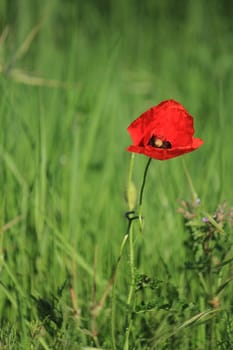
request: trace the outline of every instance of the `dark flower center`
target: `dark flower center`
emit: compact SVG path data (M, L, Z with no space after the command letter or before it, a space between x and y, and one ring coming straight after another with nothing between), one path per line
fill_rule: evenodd
M172 146L170 142L166 140L162 140L162 139L154 135L150 138L150 139L148 143L148 145L149 145L156 148L168 149L172 148Z

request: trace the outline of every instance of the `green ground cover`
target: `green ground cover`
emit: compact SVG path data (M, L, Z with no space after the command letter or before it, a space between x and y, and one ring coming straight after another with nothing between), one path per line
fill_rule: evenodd
M192 196L183 166L182 157L163 162L153 161L150 167L144 194L143 211L145 222L143 236L139 231L137 223L134 224L136 289L133 307L126 304L131 281L129 250L127 244L120 263L114 288L105 293L127 226L124 214L128 209L124 198L130 155L126 150L131 141L125 128L144 111L162 100L173 98L182 103L195 118L196 135L206 141L199 150L183 157L201 203L201 210L197 209L197 217L202 218L204 211L213 214L220 203L226 202L233 206L232 183L233 78L232 57L233 43L232 6L226 2L208 1L129 1L35 1L23 0L19 2L2 0L0 6L0 89L1 93L0 112L0 310L1 319L0 349L84 349L90 347L102 349L126 349L127 328L130 324L129 349L233 349L232 288L231 246L233 230L223 222L225 231L216 248L219 266L225 264L211 275L199 267L195 269L187 265L187 257L195 259L193 254L195 234L204 230L200 221L190 223L191 230L184 226L183 217L177 210L181 205L180 200L191 200ZM139 190L147 158L137 155L133 175L135 186ZM219 305L212 305L203 286L206 282L208 288L214 285L219 291ZM223 211L230 217L231 213L224 206ZM220 234L217 227L211 226L216 234ZM205 280L202 286L200 280L200 273Z

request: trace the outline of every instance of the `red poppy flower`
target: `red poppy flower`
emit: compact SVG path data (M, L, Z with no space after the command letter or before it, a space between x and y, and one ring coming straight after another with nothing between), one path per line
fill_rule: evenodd
M129 152L140 153L152 158L160 160L165 160L176 157L195 150L203 144L203 140L194 137L193 117L189 114L181 104L173 100L166 100L144 112L143 114L130 124L127 130L132 138L133 144L127 148Z

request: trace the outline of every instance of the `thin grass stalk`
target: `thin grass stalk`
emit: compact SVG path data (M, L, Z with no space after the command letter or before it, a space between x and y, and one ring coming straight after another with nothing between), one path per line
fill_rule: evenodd
M184 157L182 157L182 162L185 174L189 185L192 196L193 201L196 201L198 198L198 196L195 190L192 179L188 170Z

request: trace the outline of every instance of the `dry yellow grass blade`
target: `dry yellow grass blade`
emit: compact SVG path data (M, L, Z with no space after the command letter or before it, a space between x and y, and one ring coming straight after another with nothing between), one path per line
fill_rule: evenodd
M5 41L8 35L9 31L9 27L7 26L6 26L0 36L0 45L2 45Z
M36 86L43 86L61 88L67 88L78 87L78 84L76 83L65 82L57 80L51 79L46 79L42 77L31 75L19 69L15 68L16 69L11 69L9 73L8 71L8 76L9 76L14 80L19 83L22 83L27 85Z
M65 82L53 79L47 79L42 77L29 74L23 70L14 67L17 61L21 59L27 52L40 29L43 23L41 22L35 26L27 36L14 55L10 62L5 63L0 61L0 73L2 73L16 81L18 83L34 86L43 86L55 88L77 88L79 84L75 83ZM0 37L0 45L3 45L8 35L9 31L8 25L3 31Z
M18 223L18 222L22 220L24 218L21 216L17 216L17 217L13 219L7 223L3 225L0 229L0 234L1 234L9 229Z
M11 63L15 62L20 59L26 54L30 47L36 35L39 31L42 25L42 23L40 23L36 25L27 36L23 43L21 45L16 52L13 57L11 61Z

